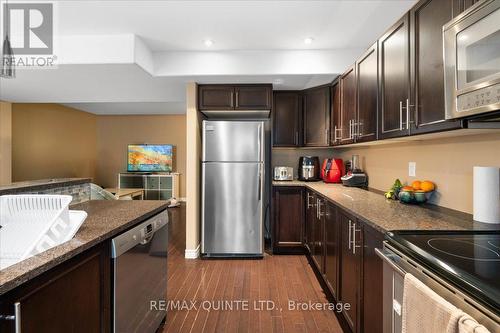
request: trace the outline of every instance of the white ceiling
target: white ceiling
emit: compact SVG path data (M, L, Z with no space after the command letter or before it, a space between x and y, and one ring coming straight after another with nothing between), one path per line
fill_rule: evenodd
M193 81L203 83L275 83L275 89L300 89L329 82L346 68L393 23L414 4L415 0L358 1L354 0L330 1L265 1L261 0L227 1L122 1L118 0L94 1L67 0L57 2L56 28L57 34L59 68L49 70L18 70L17 79L0 81L0 99L16 102L48 102L63 103L95 114L132 114L185 113L185 83ZM215 43L209 48L202 43L207 37ZM313 44L306 45L303 41L307 37L314 38Z

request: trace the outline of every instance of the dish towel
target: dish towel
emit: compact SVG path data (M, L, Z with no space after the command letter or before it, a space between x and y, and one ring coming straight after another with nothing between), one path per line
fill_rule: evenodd
M458 333L490 333L490 331L467 314L463 313L458 322Z
M404 278L403 303L402 326L402 333L458 333L458 320L463 312L440 296L411 274L407 273Z

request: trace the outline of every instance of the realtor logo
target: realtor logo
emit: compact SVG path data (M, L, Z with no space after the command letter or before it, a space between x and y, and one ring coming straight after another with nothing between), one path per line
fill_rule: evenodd
M54 30L53 23L53 3L10 3L3 5L3 21L4 23L3 30L10 33L11 45L15 55L47 55L53 53L53 35Z

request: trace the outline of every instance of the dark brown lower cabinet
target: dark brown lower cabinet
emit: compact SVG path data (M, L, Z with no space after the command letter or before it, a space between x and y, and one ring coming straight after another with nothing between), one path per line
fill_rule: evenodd
M70 260L0 297L0 314L7 315L14 315L14 304L19 303L21 311L21 329L22 333L41 332L61 333L72 332L110 332L110 289L111 285L109 243L106 242ZM15 332L14 321L1 320L0 325L0 332Z
M316 218L314 224L314 248L312 258L321 274L325 274L325 261L324 263L325 255L325 217L327 200L320 196L316 196L316 203L317 211Z
M334 298L338 298L338 278L339 250L339 225L336 214L336 206L328 201L326 204L325 227L325 280Z
M362 281L363 285L362 306L362 322L363 332L368 333L383 333L383 309L382 305L383 293L383 261L376 255L375 248L381 249L384 238L383 234L364 223L363 228L363 266Z
M340 264L340 284L338 301L343 304L343 314L353 333L360 332L360 301L362 257L362 241L361 237L362 235L361 226L354 217L341 209L337 209L337 219L340 226L341 233Z
M303 188L290 186L275 186L273 190L274 233L273 252L303 252L303 229L304 211Z
M312 255L314 254L314 228L316 220L317 215L316 204L316 197L315 193L309 190L306 190L305 198L306 200L305 204L306 209L304 243L307 251Z

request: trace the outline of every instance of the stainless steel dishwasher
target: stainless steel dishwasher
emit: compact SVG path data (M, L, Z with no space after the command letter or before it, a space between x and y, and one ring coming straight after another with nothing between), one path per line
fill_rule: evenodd
M113 332L120 333L142 332L140 333L156 332L167 312L151 309L151 301L166 300L167 278L168 212L165 210L137 226L121 234L112 240L113 290Z

